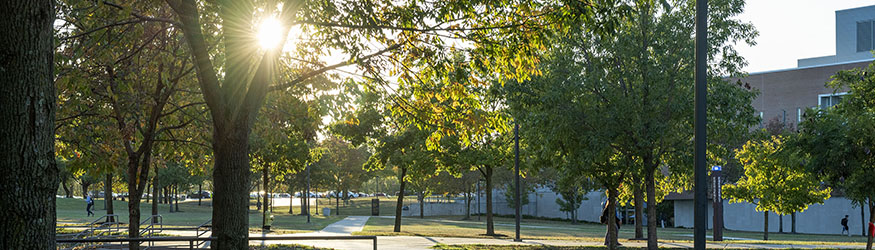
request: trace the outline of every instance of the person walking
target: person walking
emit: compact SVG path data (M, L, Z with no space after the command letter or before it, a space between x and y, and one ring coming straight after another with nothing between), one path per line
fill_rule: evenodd
M88 216L92 216L94 215L92 211L91 210L94 204L94 202L91 196L92 195L87 195L86 198L87 207L86 205L87 218Z
M843 228L841 235L844 235L846 231L849 237L851 236L850 233L848 223L848 215L844 215L846 216L842 219L841 220L841 224Z

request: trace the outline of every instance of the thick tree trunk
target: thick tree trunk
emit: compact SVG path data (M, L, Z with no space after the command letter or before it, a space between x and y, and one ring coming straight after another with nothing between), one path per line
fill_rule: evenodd
M618 249L619 245L618 238L618 229L616 214L617 202L616 200L619 193L616 187L608 188L608 196L607 207L608 211L606 221L607 227L606 240L605 245L607 245L609 249Z
M466 210L464 220L469 220L470 218L470 187L468 187L465 193L465 200Z
M104 197L106 212L107 215L114 214L113 198L112 191L112 174L110 173L105 174L104 189L105 194ZM107 216L106 222L115 222L115 218Z
M181 199L179 187L179 184L176 184L175 189L175 194L176 198L175 205L175 210L176 212L180 212L179 205L179 200Z
M783 233L784 232L783 229L783 215L779 215L779 233Z
M420 202L420 218L423 219L424 217L424 205L425 207L424 198L425 200L424 192L422 191L419 192Z
M202 183L199 183L198 186L198 206L201 206L203 191L202 187ZM290 206L291 208L291 205Z
M407 170L407 167L401 167L401 172L399 180L400 181L399 194L397 198L395 216L394 228L394 232L401 232L401 220L404 196L406 184L405 178Z
M56 193L59 182L59 174L54 155L54 125L56 102L53 78L53 23L55 19L54 1L47 0L29 1L0 1L0 27L3 27L0 37L0 86L0 152L0 217L0 249L55 249Z
M493 173L493 169L490 165L485 167L486 173L485 179L486 185L486 235L492 236L495 235L494 229L493 212L493 199L492 195L493 187L492 179Z
M796 234L796 213L794 212L792 213L791 214L791 232L792 234Z
M73 197L71 188L67 186L67 180L65 179L63 180L61 185L65 193L65 197L67 198L71 198Z
M153 186L152 190L153 194L152 201L151 214L154 216L159 214L158 211L158 205L161 200L160 199L160 188L159 177L158 179L157 174L153 178ZM156 217L153 221L153 222L157 222L157 218Z
M769 213L768 211L764 211L764 240L768 240L769 230Z
M633 184L633 197L635 205L635 235L634 239L644 239L643 228L643 224L644 196L644 192L641 187L639 178L636 178Z
M249 147L248 142L249 128L235 128L232 133L224 135L217 121L217 126L213 141L213 146L215 154L215 164L213 176L214 180L214 191L213 204L217 209L213 209L212 215L213 221L213 237L218 237L211 246L214 249L248 249L248 210L249 198L248 194L250 177L249 162Z
M649 170L645 177L647 202L646 201L647 217L648 224L647 226L648 230L647 231L647 245L648 249L654 250L658 249L657 232L657 225L656 202L655 183L654 172Z
M868 201L870 215L869 218L869 223L875 223L875 217L873 217L873 214L875 214L875 203L871 197ZM867 243L866 248L868 250L872 250L873 242L873 237L871 231L870 233L866 235L867 239Z
M80 185L82 190L82 197L85 198L88 196L88 190L91 183L83 182L85 181L80 181Z
M266 225L268 218L267 214L269 201L269 197L268 193L269 187L269 180L268 182L269 174L268 172L269 170L266 164L263 164L262 179L263 177L262 183L263 181L263 189L265 193L264 198L263 205L264 203L264 208L262 214L262 221L263 227L266 226Z

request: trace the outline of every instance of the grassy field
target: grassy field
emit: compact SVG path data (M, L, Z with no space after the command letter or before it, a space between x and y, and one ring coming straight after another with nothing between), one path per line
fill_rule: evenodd
M507 245L447 245L439 244L434 247L434 249L445 250L603 250L608 248L602 246L589 246L585 247L581 246L576 247L574 246L529 246ZM674 250L687 249L689 248L659 248L662 249L670 249ZM621 249L644 249L646 248L641 248L621 247ZM726 250L733 250L732 248L726 248ZM823 249L829 249L828 247Z
M485 218L481 221L477 221L475 216L470 220L461 220L461 216L449 217L426 217L426 219L410 218L402 218L402 232L398 233L393 232L394 220L389 218L371 218L366 225L360 235L407 235L441 237L465 237L494 238L485 234ZM603 241L606 228L602 224L584 223L573 225L569 222L531 219L524 219L521 234L524 239L550 239L596 241ZM740 243L783 244L808 244L841 245L865 244L867 238L860 236L852 237L833 235L786 234L770 233L770 241L762 241L762 234L753 232L724 231L724 237L732 237L741 239L726 240L723 242ZM673 228L659 228L658 233L660 241L687 242L692 240L693 229ZM495 230L499 238L511 238L514 234L514 222L512 218L497 218L495 220ZM622 242L634 241L629 239L634 237L634 228L630 225L622 225L619 236Z
M212 218L212 208L210 200L206 198L199 207L196 201L179 202L180 212L169 213L169 205L159 204L158 209L165 225L190 227L199 225ZM332 216L312 215L310 224L306 223L306 216L288 214L288 207L274 207L274 219L272 227L276 231L289 232L287 233L319 230L332 223L344 218L346 216ZM94 217L85 217L85 202L81 199L57 198L57 215L58 225L82 225L95 220L106 213L102 199L95 202ZM262 227L262 215L260 211L255 210L254 201L249 214L250 228L256 230ZM113 204L115 212L123 223L127 223L128 219L127 202L115 200ZM151 203L141 203L141 219L151 214Z

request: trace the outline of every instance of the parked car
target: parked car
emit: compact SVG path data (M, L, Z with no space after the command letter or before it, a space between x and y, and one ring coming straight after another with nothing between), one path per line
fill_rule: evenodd
M279 196L277 197L282 198L291 198L291 195L287 193L281 193L277 195Z
M192 192L194 193L189 194L189 197L196 199L199 198L209 198L211 197L211 193L208 191L203 191L199 194L196 192Z

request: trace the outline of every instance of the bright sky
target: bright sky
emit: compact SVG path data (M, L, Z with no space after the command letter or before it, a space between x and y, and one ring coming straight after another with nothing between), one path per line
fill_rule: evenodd
M737 49L741 55L745 57L749 64L744 70L750 73L772 70L792 68L797 67L797 59L822 56L835 55L835 11L871 5L875 5L875 1L869 0L748 0L745 7L745 13L738 17L742 20L753 23L760 34L756 39L757 45L750 47L746 45L738 45Z

